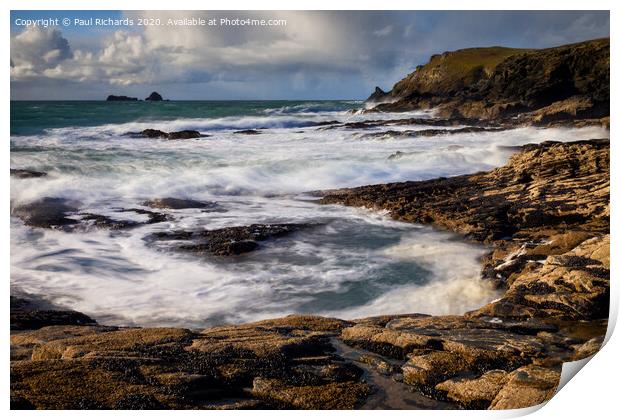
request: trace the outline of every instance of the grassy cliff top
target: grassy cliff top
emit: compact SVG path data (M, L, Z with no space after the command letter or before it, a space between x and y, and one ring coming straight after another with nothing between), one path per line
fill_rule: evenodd
M427 64L417 67L415 71L394 85L393 92L394 96L406 96L413 91L422 92L438 92L447 93L475 83L483 77L487 77L494 70L496 66L510 56L531 51L527 49L523 49L494 46L482 48L470 48L433 55Z

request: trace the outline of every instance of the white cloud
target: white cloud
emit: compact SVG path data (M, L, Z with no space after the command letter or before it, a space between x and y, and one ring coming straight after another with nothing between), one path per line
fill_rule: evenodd
M46 29L34 26L32 26L21 33L11 38L11 75L18 78L37 75L46 70L54 68L63 61L72 58L72 52L68 42L57 29L52 28Z
M387 25L381 29L373 31L373 32L376 36L383 37L391 34L393 30L393 26L391 25Z

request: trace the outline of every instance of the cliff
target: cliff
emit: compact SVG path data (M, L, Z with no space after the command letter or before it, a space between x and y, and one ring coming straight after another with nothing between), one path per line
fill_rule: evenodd
M464 49L433 56L427 64L418 67L410 74L395 84L392 90L381 97L383 103L374 107L375 111L400 111L418 109L437 108L439 114L445 116L475 118L487 120L494 119L518 118L525 122L543 122L581 118L601 118L609 115L610 39L605 38L540 50L496 47ZM376 102L376 92L372 98L372 102Z

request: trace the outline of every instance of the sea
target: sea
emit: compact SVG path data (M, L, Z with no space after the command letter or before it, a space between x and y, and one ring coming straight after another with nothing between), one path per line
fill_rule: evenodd
M202 327L259 320L301 312L350 319L377 315L411 313L460 314L496 299L500 295L480 274L480 259L488 250L450 233L425 226L394 221L385 213L370 209L317 204L315 191L408 180L422 180L484 171L505 164L514 150L509 147L549 140L568 141L609 136L608 131L599 127L571 128L517 128L506 131L467 133L429 137L363 137L367 133L388 130L421 130L435 127L422 124L359 129L316 125L327 121L352 122L406 118L433 118L433 111L398 113L364 113L362 101L337 100L329 101L181 101L147 102L66 101L11 101L10 152L11 168L44 171L47 177L25 179L11 178L11 208L47 197L59 197L79 201L81 211L128 219L117 209L142 207L145 200L168 197L216 202L222 211L208 212L201 209L162 210L170 216L168 221L123 230L91 229L71 231L27 227L19 218L11 217L11 289L16 293L31 294L85 313L103 323L117 325ZM144 240L152 233L174 230L198 230L247 225L255 223L312 223L317 227L265 242L253 253L229 257L209 257L183 253ZM147 139L131 135L148 128L166 131L197 130L209 137L186 140ZM247 128L260 131L254 135L234 133ZM389 157L399 151L397 160Z

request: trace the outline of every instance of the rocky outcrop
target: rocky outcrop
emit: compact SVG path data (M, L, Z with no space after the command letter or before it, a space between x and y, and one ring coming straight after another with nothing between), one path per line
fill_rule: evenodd
M376 88L375 86L375 91L370 95L366 101L369 103L381 103L387 100L389 101L392 98L389 93L387 93L377 86Z
M485 242L510 238L524 241L523 234L526 230L530 238L535 239L537 229L555 230L559 233L572 228L589 230L593 235L608 230L609 206L609 139L569 142L545 142L539 145L527 145L504 166L489 172L417 182L404 182L361 187L349 189L325 191L321 202L327 204L335 203L386 210L396 219L410 222L430 224L457 232L470 239Z
M361 135L360 138L365 139L372 138L381 139L404 138L431 137L453 135L466 133L493 132L503 131L507 128L481 127L474 126L470 127L467 127L451 129L433 129L411 130L391 130L368 133Z
M78 211L79 203L67 199L55 197L45 197L37 201L12 207L11 212L11 216L20 218L26 225L34 227L51 228L63 227L77 224L77 220L67 217Z
M10 171L10 175L13 177L21 179L34 178L38 178L47 176L47 173L45 172L31 170L21 169L15 169L11 168Z
M475 311L457 317L402 317L379 322L375 320L363 321L343 330L342 337L347 344L406 361L402 367L404 381L435 398L452 400L466 408L516 408L541 403L552 395L559 379L559 368L562 361L579 359L596 351L604 336L609 307L609 140L591 140L568 143L546 142L539 145L526 145L503 167L485 173L426 181L389 184L325 192L323 203L338 203L388 210L396 219L420 223L428 223L457 232L469 239L493 244L493 250L484 260L484 275L498 286L507 289L503 297Z
M147 224L159 223L168 220L168 215L161 213L139 208L115 209L118 213L134 213L147 216L147 220L143 222L113 218L109 216L80 211L81 202L59 197L45 197L33 202L12 206L11 211L11 216L21 219L25 225L38 228L55 229L61 229L65 231L72 231L80 229L87 229L93 227L110 229L114 230L131 228Z
M149 328L47 327L34 331L11 335L12 347L22 346L22 360L14 360L11 365L11 408L79 409L90 408L118 409L189 408L261 408L354 409L371 390L361 380L362 370L334 354L329 339L348 323L334 319L305 316L295 316L276 320L230 327L220 327L197 331L174 328Z
M10 320L11 330L30 330L52 325L93 325L97 322L86 315L76 311L60 308L45 301L15 296L10 296Z
M182 199L169 197L147 200L142 203L143 206L159 209L193 209L191 208L202 209L208 211L223 211L219 205L215 202L201 201L189 199Z
M261 131L254 129L246 129L242 130L232 132L235 134L237 134L254 135L261 134Z
M183 230L166 232L157 232L148 236L145 240L151 243L164 241L172 244L174 249L184 252L189 252L200 255L228 256L244 254L259 249L259 243L291 234L301 229L310 227L312 225L302 224L253 224L248 226L236 226L212 230L190 231Z
M496 47L465 49L433 56L427 64L417 67L415 71L397 83L387 95L391 100L377 106L376 111L397 111L430 108L436 108L439 114L445 116L457 116L487 120L516 119L521 122L536 123L555 121L569 121L573 119L598 119L609 115L609 75L610 69L609 38L539 50L527 50Z
M145 101L163 101L163 97L158 93L156 92L152 92L146 99L145 97Z
M130 97L122 95L117 96L115 95L109 95L106 99L106 101L138 101L138 99L134 97Z
M165 132L160 130L152 129L146 129L139 133L142 137L151 138L153 139L158 138L173 140L184 139L191 139L195 138L208 137L207 135L202 134L198 131L194 130L184 130L176 132Z
M399 383L397 401L442 401L444 408L519 409L545 402L557 391L562 363L590 356L599 349L606 331L609 299L610 238L609 233L609 140L591 140L568 143L549 142L525 146L504 166L488 172L419 182L408 182L323 192L322 203L338 203L388 210L396 219L428 224L458 232L470 240L488 243L493 249L483 260L483 276L505 290L503 298L463 315L431 316L422 314L388 315L348 321L312 316L293 316L243 325L214 327L199 331L176 328L124 328L93 325L56 325L47 321L31 326L34 330L11 332L11 408L268 408L339 409L360 408L375 395L397 392L387 383ZM153 240L178 241L197 240L198 252L234 254L236 245L292 233L303 225L255 225L198 232L163 232ZM354 360L348 347L359 352Z

